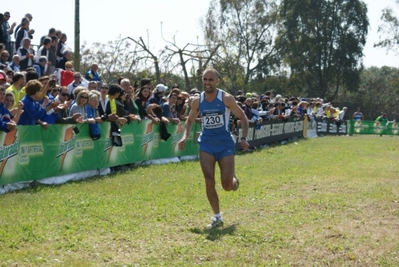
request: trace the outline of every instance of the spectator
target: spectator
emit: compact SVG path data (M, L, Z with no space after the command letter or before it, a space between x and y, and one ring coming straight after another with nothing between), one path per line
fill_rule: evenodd
M5 31L6 31L3 27L4 16L1 12L0 15L0 43L4 45L5 44L6 42L5 35ZM5 46L4 46L4 50L5 50Z
M70 58L65 61L64 64L60 64L59 62L65 58L65 51L67 51L66 46L67 35L64 32L63 34L62 32L61 37L58 41L58 42L56 50L56 54L59 68L65 69L64 68L64 66L65 62L70 60ZM63 66L60 66L61 65Z
M108 99L109 99L104 116L105 116L106 119L111 121L111 132L113 139L113 144L116 146L122 146L121 139L117 137L120 137L120 132L119 125L123 125L127 122L126 118L119 117L117 114L117 108L115 99L117 99L122 92L123 94L123 92L122 88L118 85L117 84L113 84L109 86L108 95ZM113 119L110 120L111 114L113 118Z
M178 119L184 121L186 120L188 116L188 112L187 103L182 93L177 96L177 99L175 107L176 112L177 116Z
M0 64L2 67L4 71L6 71L11 69L9 65L11 64L8 62L9 56L10 56L8 51L6 50L5 50L0 53Z
M286 114L285 113L285 103L279 102L277 102L273 104L273 108L271 108L268 114L269 118L270 118L273 120L285 120L290 116ZM278 98L279 99L282 97Z
M70 61L72 57L72 51L71 51L67 49L65 49L63 55L63 57L58 60L57 63L57 68L61 69L65 69L65 66L66 62Z
M157 104L162 106L162 98L164 95L167 88L166 86L162 84L158 84L152 93L152 95L149 99L149 103L152 104Z
M22 20L19 28L17 27L16 37L14 38L16 39L15 44L16 48L18 48L24 46L24 44L23 42L25 38L32 39L30 38L29 29L29 21L27 18L23 18Z
M176 109L175 105L176 105L177 98L177 94L173 93L169 96L169 97L167 102L162 105L162 116L176 124L179 124L180 120L177 116Z
M109 89L107 84L102 84L100 88L99 106L98 107L99 115L102 116L105 114L106 108L109 100L107 95L108 93L108 89Z
M2 85L6 85L7 83L7 78L6 73L2 70L0 70L0 86Z
M93 91L97 91L97 82L95 81L90 81L88 84L88 90L90 91L95 90Z
M21 112L23 105L22 101L21 103L20 101L16 110L15 115L12 115L11 113L6 107L4 103L6 92L5 94L6 90L5 86L0 86L0 130L6 132L8 132L15 129L16 126L20 117Z
M29 29L30 22L33 20L33 16L29 13L28 13L26 14L25 14L24 18L22 18L21 22L24 22L22 21L27 20L29 24L27 28L26 29L28 33L28 36L31 40L33 37L33 35L35 31L33 29ZM15 39L17 39L18 31L20 30L21 26L22 23L17 26L16 27L14 34Z
M132 114L127 110L125 108L124 103L126 100L126 94L122 89L122 91L119 95L115 100L116 108L116 114L121 118L126 118L126 119L128 123L131 121L137 120L140 118L134 114Z
M47 124L41 120L45 113L50 110L59 105L57 102L48 103L47 97L44 103L45 109L37 102L42 100L43 90L44 89L40 81L36 80L32 80L27 83L25 88L26 94L22 100L23 104L23 112L19 120L18 125L34 125L37 123L47 129Z
M20 58L20 70L23 71L32 66L35 53L32 47L31 46L31 42L28 36L23 39L23 46L19 47L17 51L17 53Z
M47 63L47 57L45 56L40 56L37 63L33 63L33 67L34 67L39 76L39 77L44 76L45 76Z
M98 91L89 91L89 98L88 105L86 105L87 122L89 123L90 134L93 140L98 140L101 136L101 134L100 129L98 123L102 123L103 121L99 115L97 108L99 104L99 100L100 94Z
M97 71L98 71L98 65L95 63L91 65L91 69L90 70L86 72L85 77L86 80L91 81L101 82L101 79Z
M13 34L14 30L14 29L16 26L16 22L13 22L11 26L10 27L8 20L9 22L10 16L10 12L5 12L4 14L2 23L3 23L4 36L5 42L5 47L6 49L9 53L9 55L13 55L14 53L11 42L11 36L9 35ZM7 60L11 60L10 58Z
M47 38L47 37L51 39L51 37L54 37L52 36L56 37L56 29L54 28L50 28L48 32L48 35L46 36L42 36L40 40L40 45L41 47L44 43L45 38Z
M387 114L385 113L381 113L381 115L376 118L375 122L379 122L381 124L379 125L388 124Z
M352 115L354 116L352 116L354 120L359 121L363 120L364 118L364 117L360 109L360 107L357 107L357 111Z
M140 116L139 115L139 110L137 104L135 103L133 94L134 90L132 86L127 87L129 88L123 88L124 91L126 95L126 99L123 104L124 104L124 108L131 114L133 114L138 115L138 119L141 120Z
M7 92L9 92L13 94L14 98L13 108L17 108L19 103L25 95L25 89L23 88L25 84L25 78L23 74L19 72L18 72L13 75L13 84L9 87L7 88Z
M135 101L136 104L138 108L138 113L141 119L149 119L154 120L153 115L151 114L148 115L146 111L149 105L149 99L151 96L151 92L150 88L146 86L141 86L143 87L140 87L139 91L134 101Z
M340 122L344 121L344 117L347 110L347 107L343 107L343 109L339 112L338 117L339 121L342 121Z
M316 117L316 119L321 119L323 116L323 106L322 102L318 102L320 101L316 102L314 110Z
M61 69L59 73L60 75L60 76L59 80L61 81L60 84L62 86L67 86L73 82L74 80L74 72L72 69L73 66L71 61L67 61L65 64L65 70Z
M6 79L8 84L12 85L12 79L14 75L14 71L12 70L8 70L6 73L6 75L7 79Z
M83 90L81 90L77 95L76 101L75 102L71 107L69 114L69 116L72 116L77 113L80 113L84 122L87 118L86 109L86 104L87 106L89 96L88 95L89 91L86 89Z
M9 66L12 71L16 72L20 72L20 67L19 62L20 64L20 59L19 55L15 54L14 56L13 54L12 61Z
M51 47L51 45L52 41L50 37L45 37L42 44L38 50L37 54L35 58L35 62L38 63L41 56L45 56L47 60L49 54L49 50Z
M48 51L48 63L46 75L54 74L56 70L57 61L55 51L56 51L56 47L58 43L58 39L56 36L52 36L51 39L51 43L50 47Z
M71 97L72 98L74 98L74 96L73 92L76 87L81 86L85 87L83 83L82 82L82 77L80 72L74 72L73 76L74 80L73 82L72 82L67 86L70 91Z
M58 114L57 118L55 122L57 124L69 124L82 123L82 114L79 113L75 113L72 117L68 116L68 110L71 104L72 100L69 99L70 94L68 88L64 86L63 86L59 89L61 89L60 93L58 95L55 99L55 101L59 104L56 109L55 109Z
M14 96L12 92L7 92L6 90L5 94L5 98L3 102L5 106L10 112L13 116L14 114L15 116L14 111L17 109L13 107L14 105ZM2 87L6 88L5 86Z

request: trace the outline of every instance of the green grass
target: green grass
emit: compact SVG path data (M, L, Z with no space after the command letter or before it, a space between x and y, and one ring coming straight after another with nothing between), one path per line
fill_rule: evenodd
M212 213L205 194L204 182L198 161L135 168L128 172L55 186L40 186L1 195L0 236L0 266L397 266L399 262L399 192L398 137L347 136L307 139L236 156L236 171L240 179L240 189L235 192L222 192L219 177L217 186L225 224L222 229L206 230Z

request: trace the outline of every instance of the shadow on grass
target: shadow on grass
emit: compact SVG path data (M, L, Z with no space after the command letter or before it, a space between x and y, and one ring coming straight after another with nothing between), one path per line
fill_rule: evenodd
M206 235L206 239L211 240L209 241L214 241L221 238L222 236L227 235L231 235L235 232L237 228L237 224L234 224L227 227L219 228L215 228L211 229L207 228L202 229L198 228L193 228L189 229L189 231L195 234Z

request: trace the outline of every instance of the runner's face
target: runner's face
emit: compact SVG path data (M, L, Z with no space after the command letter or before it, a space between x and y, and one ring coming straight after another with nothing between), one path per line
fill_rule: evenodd
M215 73L212 71L209 71L205 72L202 78L202 82L206 93L210 93L216 90L219 80Z

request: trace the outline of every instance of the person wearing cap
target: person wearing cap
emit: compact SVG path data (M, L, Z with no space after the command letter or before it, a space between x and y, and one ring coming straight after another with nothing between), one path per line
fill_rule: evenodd
M223 90L216 88L220 81L218 72L213 68L207 68L203 74L202 79L204 91L200 96L192 101L189 116L186 122L184 132L182 137L178 144L180 150L184 150L186 141L190 134L192 126L197 118L198 114L202 113L202 132L198 138L200 163L205 180L207 197L214 214L208 228L213 228L223 226L223 220L220 211L219 200L215 185L215 166L217 162L220 169L222 188L227 191L236 191L239 186L239 182L236 176L234 168L234 163L235 143L230 132L230 124L229 120L231 111L241 122L241 146L244 151L248 150L249 144L246 139L248 132L248 121L242 109L238 106L234 97Z
M11 35L14 31L15 26L16 28L16 22L13 22L10 27L9 21L10 17L10 12L8 12L8 11L4 13L2 24L3 23L4 36L6 49L9 53L10 56L14 54L12 48L11 42L11 38L10 33ZM10 61L11 59L12 58L7 59Z
M33 66L35 52L34 51L30 44L31 44L29 37L25 37L23 40L23 46L19 47L17 51L17 53L20 58L20 70L23 71L27 69L29 67Z
M149 99L149 103L152 104L157 104L162 106L163 102L162 101L162 97L164 96L165 92L168 88L163 84L158 84L154 90L152 95Z

